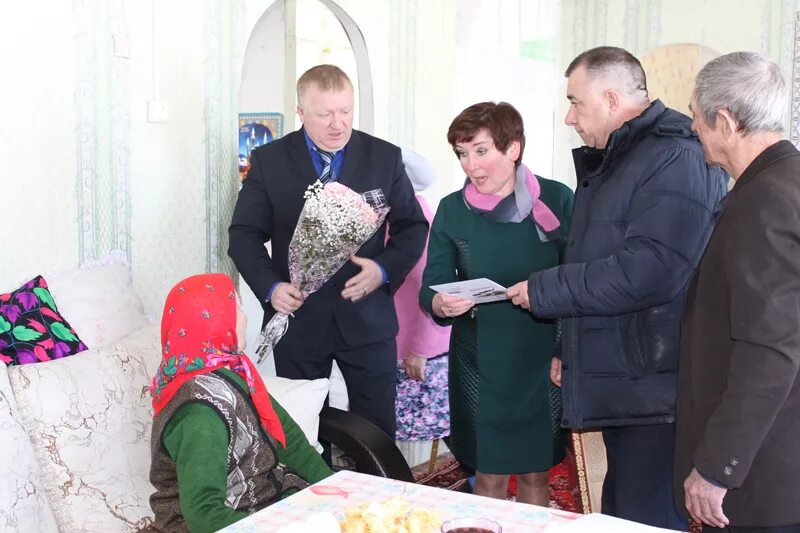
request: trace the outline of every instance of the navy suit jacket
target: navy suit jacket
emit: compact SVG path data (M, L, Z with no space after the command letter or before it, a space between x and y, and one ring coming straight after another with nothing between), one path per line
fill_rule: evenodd
M391 339L397 335L398 326L392 295L421 256L427 238L428 224L417 202L398 147L360 131L353 130L338 182L360 193L381 188L391 209L387 217L390 229L387 242L385 224L355 254L378 261L388 275L388 282L362 300L351 302L342 298L340 294L345 282L361 270L349 261L317 292L309 296L290 322L290 327L281 342L292 346L314 348L334 333L337 325L344 340L353 347ZM229 230L229 254L242 276L262 303L266 320L276 312L266 300L270 289L277 282L290 280L288 268L288 247L304 203L303 193L318 178L301 129L254 150L251 155L251 167L240 191ZM271 241L272 257L267 253L264 243Z

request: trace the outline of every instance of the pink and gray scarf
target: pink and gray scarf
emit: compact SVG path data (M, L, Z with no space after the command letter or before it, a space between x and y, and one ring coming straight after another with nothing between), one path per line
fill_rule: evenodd
M516 171L514 191L510 195L503 197L492 194L483 194L467 179L462 192L465 203L470 210L491 221L503 223L515 223L523 221L530 215L536 225L541 241L546 242L562 235L558 230L561 226L560 222L556 216L540 198L540 185L537 177L525 165L520 164Z

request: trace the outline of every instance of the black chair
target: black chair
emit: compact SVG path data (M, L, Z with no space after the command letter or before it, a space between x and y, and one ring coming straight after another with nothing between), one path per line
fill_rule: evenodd
M328 442L338 447L354 461L358 472L413 483L414 479L409 466L391 438L373 424L361 416L331 407L325 406L320 413L319 440Z

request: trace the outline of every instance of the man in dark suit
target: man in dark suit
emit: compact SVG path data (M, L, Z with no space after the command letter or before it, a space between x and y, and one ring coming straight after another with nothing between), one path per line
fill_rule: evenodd
M708 161L726 169L736 182L718 216L718 223L688 290L682 330L677 417L675 484L678 504L684 503L690 515L708 526L734 532L800 532L800 457L797 450L800 433L800 169L800 154L790 142L781 139L787 100L786 87L778 66L756 53L736 52L713 60L699 72L690 106L694 116L693 129L699 134Z
M252 152L252 165L240 191L229 231L230 241L229 254L243 277L263 305L266 321L276 312L292 315L287 333L274 348L277 375L289 378L314 379L329 377L335 359L346 381L351 411L368 419L393 438L395 433L396 337L398 327L392 295L419 258L426 242L428 226L405 172L400 148L352 128L354 104L352 84L345 73L333 65L319 65L305 72L297 82L298 112L304 127ZM299 290L289 283L288 247L304 203L303 192L318 179L324 183L335 180L359 193L381 188L389 205L389 240L383 226L336 275L305 300ZM271 240L272 257L264 247Z

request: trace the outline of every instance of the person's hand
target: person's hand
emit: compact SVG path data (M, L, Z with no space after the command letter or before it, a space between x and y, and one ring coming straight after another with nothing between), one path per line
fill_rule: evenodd
M550 378L554 385L561 387L561 370L562 364L560 358L553 357L551 361Z
M440 293L436 293L432 302L432 309L434 314L441 318L452 318L462 315L471 309L475 305L474 301L457 296Z
M280 282L273 291L271 296L270 303L277 312L288 315L299 309L304 302L302 294L299 289L287 282Z
M365 297L379 287L383 282L383 277L381 269L374 260L353 255L350 259L353 263L362 269L360 273L347 280L344 288L341 294L342 298L355 302Z
M411 352L407 356L403 361L403 368L408 375L410 377L417 380L424 381L425 380L424 373L427 359L419 356Z
M685 498L685 504L689 513L694 520L717 528L728 526L729 522L722 509L722 505L727 489L713 485L707 481L693 468L690 474L684 482Z
M512 300L512 304L520 306L524 309L530 310L530 302L528 292L528 280L521 282L514 285L507 290L507 298Z

